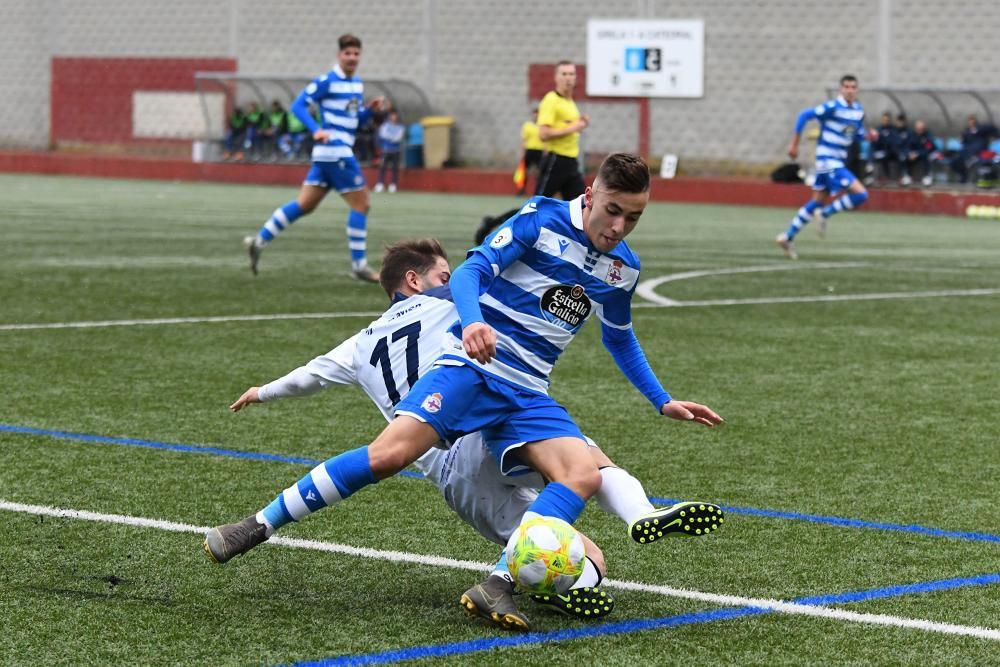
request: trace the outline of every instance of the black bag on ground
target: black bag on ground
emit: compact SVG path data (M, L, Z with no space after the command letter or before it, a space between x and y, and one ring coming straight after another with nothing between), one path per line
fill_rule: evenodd
M799 165L794 162L790 162L781 165L772 172L771 177L772 181L776 183L802 183L803 181L799 173L800 169Z

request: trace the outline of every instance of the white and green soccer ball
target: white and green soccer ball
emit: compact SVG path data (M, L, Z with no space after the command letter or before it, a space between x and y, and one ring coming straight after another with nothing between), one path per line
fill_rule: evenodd
M507 565L516 583L529 592L541 594L565 594L583 573L585 560L585 547L579 532L565 521L552 517L536 517L520 525L507 542L506 555Z

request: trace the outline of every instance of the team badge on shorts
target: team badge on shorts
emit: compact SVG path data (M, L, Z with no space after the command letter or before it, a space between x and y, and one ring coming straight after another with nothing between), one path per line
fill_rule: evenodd
M581 285L556 285L545 292L540 301L542 316L547 320L569 331L574 331L584 322L591 312L592 304Z
M432 413L436 413L441 409L443 396L439 393L435 392L427 396L422 403L421 408L427 412Z
M623 262L619 260L614 260L610 263L606 278L607 284L615 285L623 281L622 273L621 270L623 266Z

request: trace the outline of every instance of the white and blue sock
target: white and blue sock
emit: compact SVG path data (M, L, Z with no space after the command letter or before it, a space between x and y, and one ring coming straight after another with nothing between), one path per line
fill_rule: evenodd
M823 216L828 217L840 212L853 209L864 203L868 198L868 192L850 192L843 195L827 206L823 210Z
M513 584L514 580L507 565L506 552L505 548L501 553L498 561L490 575L491 576L498 576Z
M268 536L287 523L300 520L312 513L329 505L339 502L364 487L377 482L369 462L368 447L364 446L338 455L318 465L294 485L286 489L256 515L258 521L266 524Z
M349 213L347 221L347 234L352 266L352 269L356 270L361 269L367 266L366 242L367 238L367 214L352 209Z
M258 233L255 243L258 247L265 247L274 240L274 238L303 215L301 207L297 201L293 200L278 208L265 223Z
M814 211L821 205L817 200L810 200L798 210L796 215L791 222L786 234L787 240L791 241L805 225L809 223Z

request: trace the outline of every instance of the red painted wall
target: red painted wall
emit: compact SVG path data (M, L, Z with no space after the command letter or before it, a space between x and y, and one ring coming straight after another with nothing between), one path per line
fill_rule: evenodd
M0 152L0 172L77 175L81 176L286 185L294 189L300 185L308 169L306 165L219 163L194 163L189 161L126 157L114 157L60 152ZM764 180L695 178L684 177L671 180L652 178L651 199L655 201L786 207L796 209L811 196L811 191L803 185L775 184ZM870 199L860 211L964 216L968 205L1000 206L1000 192L965 190L948 191L902 190L872 190ZM509 171L485 171L466 169L425 170L407 169L401 172L401 187L405 190L475 194L508 195L512 206L518 203ZM375 183L376 172L366 168L365 175L369 183Z
M135 91L195 92L194 73L198 71L236 72L237 62L232 59L140 58L90 58L56 57L52 59L50 126L50 143L55 146L62 142L126 144L143 142L133 137L132 120L132 98Z

